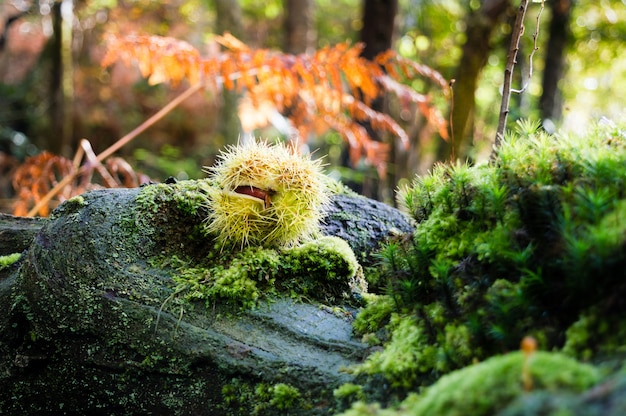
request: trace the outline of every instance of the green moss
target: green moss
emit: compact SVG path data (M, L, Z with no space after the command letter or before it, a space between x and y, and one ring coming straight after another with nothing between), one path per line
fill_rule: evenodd
M347 243L343 240L337 237L328 236L306 243L292 249L283 251L290 258L292 270L297 273L309 273L323 280L331 281L341 279L345 276L354 276L360 268L360 266L353 252Z
M254 390L249 383L244 382L238 378L233 378L230 382L224 385L221 390L223 407L227 409L241 409L246 404L250 405L253 401L255 399Z
M85 205L85 201L83 196L82 195L78 195L71 198L67 201L68 204L78 206L76 207L81 207Z
M277 293L273 287L273 282L277 273L280 262L279 254L274 250L251 247L234 255L228 262L209 264L204 267L192 267L189 262L182 261L177 257L171 258L171 263L177 269L173 277L177 284L177 292L181 292L187 300L203 300L209 305L216 301L224 301L247 307L253 307L259 298Z
M427 345L427 339L424 335L424 327L414 320L407 319L401 320L394 314L391 325L395 325L391 339L385 346L384 350L376 352L369 356L365 363L357 369L355 373L382 374L391 382L393 387L410 387L421 373L427 370L435 350Z
M207 194L211 185L210 181L206 180L188 180L169 184L162 183L149 185L142 188L136 200L140 212L156 214L166 206L172 204L182 213L191 216L198 214L200 210L208 205L208 201Z
M363 394L363 387L360 385L352 383L345 383L333 391L334 396L339 399L350 397L362 398Z
M0 256L0 270L1 270L13 264L19 260L21 256L21 253L13 253L8 255Z
M284 292L289 291L331 304L344 303L353 303L357 300L352 295L367 292L367 284L364 279L361 268L353 252L345 241L337 237L325 236L289 250L284 250L285 260L283 270L284 278L277 280L277 286ZM288 279L288 276L300 276L300 279Z
M595 307L581 313L578 320L573 323L567 330L566 335L566 342L562 350L564 353L583 360L590 360L597 357L605 358L613 354L620 356L626 352L626 321L615 319L608 319L603 314L602 309Z
M364 363L355 369L356 374L382 375L391 382L392 387L408 389L416 384L417 380L425 380L430 378L434 375L442 374L450 371L453 364L471 359L474 353L471 349L469 340L470 336L468 329L464 326L446 325L443 333L436 335L438 339L433 343L433 334L429 334L424 322L413 317L393 314L388 327L391 331L391 339L385 344L385 348L370 355Z
M396 409L381 410L379 405L366 405L361 402L342 415L347 416L372 415L410 415L414 416L425 415L491 415L504 408L516 398L524 394L525 390L522 375L525 364L533 383L533 390L539 391L579 393L598 382L601 374L595 367L580 363L562 354L542 352L537 352L527 358L521 351L500 356L496 356L485 361L454 372L442 377L435 383L420 394L411 393Z
M218 252L209 254L200 267L191 261L184 261L175 255L162 263L175 268L174 279L177 284L177 291L188 300L203 300L209 305L217 301L227 302L248 308L255 306L258 300L280 295L305 297L327 303L342 302L351 302L351 290L364 290L362 286L357 287L359 267L351 250L344 241L333 237L325 237L294 248L286 248L281 250L258 247L249 247L240 252L222 253L219 263L213 260L219 253L219 246L214 247Z
M473 166L466 164L438 165L427 175L419 177L399 193L398 198L417 223L413 237L388 243L381 250L381 279L385 281L386 302L371 302L358 316L354 326L360 333L375 333L386 348L366 360L363 370L372 377L381 373L395 386L410 390L429 383L441 375L491 356L516 349L524 336L532 334L544 349L561 349L565 343L567 352L587 358L612 352L621 352L625 334L621 324L626 316L624 303L612 300L626 297L626 287L622 283L626 266L626 142L622 128L600 125L580 136L546 135L533 123L519 123L517 132L508 136L490 163Z
M459 414L488 415L501 408L513 399L523 393L522 372L524 357L522 351L502 356L498 356L443 377L423 394L406 403L412 414L441 414L445 410L449 415ZM578 362L560 354L537 352L531 356L528 363L530 375L533 381L533 389L555 391L564 389L576 392L580 392L596 383L601 375L596 368Z
M225 414L275 415L296 415L306 413L309 406L301 393L297 388L285 383L270 384L264 383L250 384L238 378L233 378L230 383L226 384L222 389L223 403L222 409Z
M365 298L367 302L367 307L358 314L353 324L356 333L361 334L365 334L376 331L388 323L391 315L394 310L395 305L392 298L388 296L382 295L366 294Z
M272 397L270 401L271 405L279 409L289 409L294 407L295 403L300 397L300 393L298 389L285 383L280 383L273 386L272 391Z
M326 303L336 303L343 300L349 300L354 292L364 293L367 286L362 276L361 269L353 252L345 241L337 237L322 237L316 240L310 241L292 249L284 249L282 253L284 257L281 269L283 276L276 281L277 285L282 292L291 292L320 300ZM299 276L294 280L293 276Z

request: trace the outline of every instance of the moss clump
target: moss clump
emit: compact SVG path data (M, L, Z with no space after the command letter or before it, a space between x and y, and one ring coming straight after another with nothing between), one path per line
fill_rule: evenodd
M356 332L362 334L373 333L384 327L389 321L392 314L395 310L395 305L391 297L387 296L381 296L372 294L368 294L364 296L368 306L358 314L353 324L353 326Z
M8 267L16 262L20 259L21 255L21 253L13 253L8 255L0 256L0 270L1 270Z
M310 405L297 388L288 384L284 383L271 384L263 383L252 384L245 382L238 378L234 378L222 388L223 403L222 408L223 414L230 414L237 415L241 414L258 415L298 415L310 412Z
M596 306L586 311L581 312L577 321L568 327L566 334L566 341L562 351L570 355L578 357L585 360L600 358L604 359L612 354L616 354L620 356L626 353L626 345L623 341L626 337L626 320L622 319L607 319L602 308Z
M208 306L215 302L227 302L246 307L253 307L260 297L278 294L273 288L280 262L279 254L274 250L251 247L234 255L227 261L202 267L195 266L188 262L182 261L176 257L169 259L175 268L174 280L177 284L177 293L182 293L185 298L190 301L203 300Z
M207 180L191 180L172 183L151 184L143 187L136 199L137 204L142 212L156 214L164 210L164 207L170 206L174 207L183 215L194 216L198 214L206 215L201 209L206 206L208 199L207 194L211 186L211 182Z
M279 409L289 409L294 407L295 403L300 397L300 393L298 389L285 383L280 383L273 386L272 391L272 397L270 401L271 405Z
M292 249L283 251L293 260L292 271L299 273L305 272L318 275L324 280L329 281L340 280L347 275L352 276L356 274L360 267L352 250L344 240L336 237L329 236L318 239L312 242L306 243Z
M122 213L121 225L126 233L125 239L135 244L137 252L148 257L153 257L153 250L165 256L178 255L184 255L196 259L203 258L214 245L212 236L207 236L203 223L204 218L208 215L207 203L208 199L207 194L213 185L207 180L189 180L174 183L160 184L153 184L142 187L135 198L135 209L129 212ZM171 224L177 224L176 233L171 232Z
M323 237L294 248L273 249L258 247L251 247L228 254L219 252L219 246L199 265L190 261L182 260L176 256L167 258L167 265L174 268L174 279L177 284L177 292L186 299L192 301L203 300L208 306L215 302L226 302L247 308L255 306L259 299L275 296L285 295L293 297L302 297L327 303L353 303L352 291L360 292L366 290L363 278L360 274L360 267L353 253L344 241L335 237ZM216 256L222 257L218 263L211 260Z
M383 374L391 383L392 387L408 389L420 382L427 380L434 374L442 374L451 370L450 366L451 358L441 359L454 352L454 362L470 360L474 353L470 347L470 334L465 327L457 327L452 324L445 325L444 329L433 342L424 321L418 319L405 317L394 313L387 328L391 333L391 339L385 344L385 348L370 355L364 364L355 369L355 374Z
M339 399L352 396L360 397L362 394L363 387L360 385L352 383L346 383L334 390L333 395Z
M281 266L282 278L276 280L277 287L283 292L291 292L316 299L321 300L326 303L337 303L352 299L352 293L365 293L368 287L362 275L361 268L353 252L345 241L337 237L328 236L306 243L294 248L282 250L284 260ZM298 280L288 276L299 276Z
M442 377L434 384L420 394L411 393L396 409L381 410L379 405L355 404L352 409L344 413L343 416L378 415L410 415L414 416L425 415L490 415L495 414L525 392L522 374L525 360L529 374L533 382L533 390L538 391L579 393L597 383L600 378L600 371L594 367L577 361L562 354L555 353L537 352L527 357L521 351L490 358L484 362L456 371Z
M355 327L362 333L381 333L381 325L388 334L385 351L372 355L362 369L370 375L382 374L398 388L409 390L431 382L443 374L493 355L516 349L523 336L532 334L544 349L566 348L566 352L590 358L597 354L619 351L626 341L626 333L620 324L626 316L626 304L618 300L625 297L626 243L626 143L624 131L615 126L602 125L581 136L550 136L538 130L537 124L519 123L517 132L507 137L491 163L474 166L465 164L439 165L399 193L399 198L418 225L410 238L386 244L382 251L382 276L387 282L385 302L377 301L362 312ZM393 307L393 320L381 319L382 304Z

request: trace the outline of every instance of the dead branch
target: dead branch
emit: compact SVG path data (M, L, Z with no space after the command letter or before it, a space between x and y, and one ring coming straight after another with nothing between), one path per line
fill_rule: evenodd
M77 177L92 168L92 163L99 163L113 154L170 112L183 101L203 88L203 84L195 84L186 90L151 117L112 145L101 153L94 159L83 165L81 168L66 176L43 197L37 203L26 215L30 217L36 215L42 207L47 206L52 198L54 198L62 189L73 181Z
M533 48L531 52L528 57L529 61L528 73L525 78L521 89L517 90L512 88L512 92L520 94L526 91L532 77L533 71L533 60L535 52L539 49L537 42L539 34L540 23L541 15L545 7L545 0L541 0L541 5L536 17L536 26L535 31L532 36L533 40Z
M528 5L528 0L521 0L520 3L513 28L510 47L508 52L503 87L503 94L501 104L499 120L495 141L494 148L498 148L504 136L506 121L509 111L510 96L512 91L511 87L514 68L517 61L517 56L519 49L519 43L524 31L524 20Z

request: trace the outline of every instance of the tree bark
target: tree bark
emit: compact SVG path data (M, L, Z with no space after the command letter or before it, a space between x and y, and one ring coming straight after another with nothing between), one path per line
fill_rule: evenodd
M360 41L366 44L361 56L371 61L378 54L391 48L393 38L395 23L395 18L398 8L398 4L397 0L364 0L362 17L363 25L360 34Z
M398 235L411 233L413 229L411 222L405 214L394 208L381 202L372 199L359 196L343 195L338 195L332 198L332 203L327 209L326 215L321 224L322 234L337 236L346 241L357 255L362 265L367 266L375 265L377 261L374 255L379 248L381 242Z
M52 152L56 154L61 154L64 134L65 106L65 102L63 92L63 56L62 52L63 44L62 34L63 18L61 12L61 2L54 2L51 9L52 25L53 34L49 42L50 54L50 63L49 94L48 115L50 123L50 134L48 138L48 142L43 144L42 148L47 148Z
M61 48L62 76L62 95L63 105L62 134L60 137L60 150L59 154L69 155L73 154L76 143L74 143L74 70L73 47L74 0L61 0Z
M544 128L548 128L548 125L555 126L560 121L562 114L562 98L559 83L564 78L565 68L565 56L567 47L571 36L570 21L572 6L572 0L556 0L551 3L552 16L549 28L548 41L545 56L545 67L543 73L542 85L543 89L539 104L541 113L541 117L544 122Z
M313 22L314 4L312 0L284 0L285 19L284 23L285 31L285 44L284 49L286 53L293 54L298 54L310 52L315 49L315 45L316 35Z
M360 34L360 41L365 45L361 55L364 59L372 60L379 54L386 51L392 47L395 24L395 19L398 9L398 0L363 0L362 27ZM349 184L356 190L366 196L376 199L393 203L393 198L390 194L395 186L394 178L390 174L385 178L380 178L375 169L371 167L362 184ZM382 95L371 102L370 106L374 111L384 112L386 98ZM372 129L370 123L362 122L372 140L382 141L387 138L380 136L376 130ZM390 143L389 159L394 160L394 143ZM346 156L345 163L350 166Z
M475 107L475 94L480 74L487 61L491 48L490 44L492 35L497 24L509 9L511 5L510 0L488 0L483 2L481 8L476 12L472 12L466 21L466 41L462 49L462 55L456 73L453 87L454 99L454 108L452 114L452 139L450 143L442 142L439 151L438 160L445 160L462 157L472 138L468 128L472 125L471 120Z
M238 105L240 96L237 92L224 89L222 92L222 105L220 109L221 114L220 118L221 122L218 131L222 137L223 143L228 144L236 143L240 138L242 130L241 122L238 115ZM238 1L234 0L214 0L214 4L216 9L216 33L221 34L228 32L244 42L246 42L243 29L242 21L241 8Z

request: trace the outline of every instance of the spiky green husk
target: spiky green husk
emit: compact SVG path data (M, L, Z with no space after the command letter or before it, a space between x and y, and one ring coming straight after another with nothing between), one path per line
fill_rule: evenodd
M217 188L209 193L211 211L206 223L207 231L216 235L219 241L225 245L243 247L252 245L273 246L290 246L311 236L318 228L322 208L328 201L328 193L319 161L297 155L281 143L273 145L266 142L253 141L242 145L228 147L220 156L217 165L208 169ZM269 192L269 199L264 200L236 192L239 187L252 187Z

